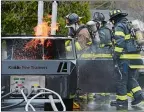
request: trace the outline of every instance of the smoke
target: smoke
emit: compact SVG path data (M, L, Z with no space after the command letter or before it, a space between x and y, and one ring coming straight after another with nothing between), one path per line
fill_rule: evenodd
M134 27L135 28L139 28L143 33L144 31L144 22L143 22L139 20L133 20L132 23Z

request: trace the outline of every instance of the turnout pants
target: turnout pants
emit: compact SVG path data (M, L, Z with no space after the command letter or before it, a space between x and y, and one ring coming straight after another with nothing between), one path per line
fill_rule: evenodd
M116 92L117 95L116 98L118 101L123 101L127 100L127 93L130 93L128 92L132 93L134 98L137 98L142 92L142 90L140 86L139 85L138 80L137 82L138 74L139 74L137 69L131 69L129 66L130 63L131 65L131 62L137 62L139 61L140 63L140 60L131 60L133 61L129 60L119 60L118 62L118 66L119 66L116 71L117 71L117 77Z

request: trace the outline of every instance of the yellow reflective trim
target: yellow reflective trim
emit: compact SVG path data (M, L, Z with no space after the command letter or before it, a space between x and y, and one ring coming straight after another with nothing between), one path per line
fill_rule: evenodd
M138 59L142 58L140 54L122 54L120 57L120 59Z
M71 50L72 52L72 46L67 46L66 49L66 51L70 52Z
M97 57L98 59L98 57L103 58L112 58L112 55L110 54L93 54L93 57Z
M91 58L112 58L112 55L110 54L93 54L87 53L89 54L83 54L82 53L81 58L86 58L84 59Z
M115 34L117 36L121 36L125 37L125 36L124 32L120 31L116 31Z
M134 88L133 87L132 92L135 93L138 91L142 90L140 86Z
M108 43L108 45L112 45L112 43Z
M117 47L115 47L114 51L118 52L122 52L123 50L123 48Z
M69 96L70 100L71 98L75 98L77 96L75 95L71 95Z
M81 58L93 58L93 54L83 54L82 53Z
M128 96L132 98L133 98L133 93L131 92L126 94L128 95L126 96Z
M100 47L104 47L106 45L104 44L100 44Z
M86 58L112 58L112 55L110 54L102 54L88 53L84 53L86 54L82 54L81 57ZM140 59L143 57L139 54L122 54L120 57L120 59ZM137 66L137 65L131 65L133 66ZM138 66L142 66L143 65L139 65Z
M88 42L87 45L91 45L92 43L93 42Z
M128 66L132 69L140 69L144 68L144 65L130 65Z
M65 46L68 46L70 42L70 40L66 40L68 41L65 41Z
M131 38L130 34L126 35L125 36L125 40L127 40Z
M78 51L82 50L81 46L80 46L79 42L76 42L75 44L76 48Z
M117 12L122 12L119 10L117 10Z
M122 36L126 39L124 40L127 40L131 38L131 35L130 34L126 35L125 36L124 32L120 31L116 31L115 34L117 36Z
M123 100L127 100L127 95L116 95L116 99Z
M100 95L105 96L105 93L100 93Z
M111 41L110 43L106 44L100 44L100 47L104 47L106 45L112 45Z
M79 98L83 99L87 99L87 95L83 95L79 96Z
M116 40L113 40L114 44L116 44Z
M116 12L118 11L114 10L114 14L118 13Z
M110 11L110 15L114 14L113 13L113 11Z
M81 106L77 103L75 101L73 104L73 109L79 109L80 107Z

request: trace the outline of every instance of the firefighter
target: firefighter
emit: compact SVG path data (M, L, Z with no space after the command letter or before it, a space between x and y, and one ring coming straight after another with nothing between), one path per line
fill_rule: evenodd
M111 28L107 26L107 22L105 21L105 17L102 13L98 12L95 12L93 17L93 21L97 22L96 23L97 28L98 30L100 41L100 46L101 48L110 47L112 46L111 39L112 34L111 30L113 29L109 29Z
M72 14L68 14L66 17L66 26L69 30L68 35L68 37L70 37L74 38L75 42L75 44L76 50L78 55L84 54L86 52L90 52L90 49L92 44L92 40L89 32L86 26L87 25L80 24L80 19L83 17L79 17L76 13L70 13ZM70 40L67 40L65 43L66 51L71 51L72 49L72 47L70 43ZM89 99L90 97L90 99L93 98L93 94L84 94L83 96L83 93L80 97L80 98L85 99L87 99L87 95ZM77 58L81 58L80 56Z
M116 66L115 67L117 70L118 71L117 76L116 95L116 101L112 101L111 104L111 106L116 106L118 110L119 108L123 108L127 109L128 108L128 104L127 93L130 90L133 95L134 99L131 103L131 105L136 105L140 103L140 102L144 100L144 95L143 95L141 87L140 88L139 84L135 78L135 74L138 73L136 67L133 68L135 69L130 68L130 65L133 64L135 65L142 64L140 60L135 60L139 58L140 58L140 49L137 47L138 45L134 37L132 37L131 32L128 21L129 20L125 17L129 14L125 13L121 12L123 11L116 9L118 10L114 10L110 11L109 16L110 14L110 20L113 24L114 26L114 34L113 38L115 42L114 46L113 59ZM132 59L134 60L131 60Z
M110 54L111 52L111 45L112 47L111 38L112 34L111 29L107 24L107 22L105 20L105 15L104 17L103 13L97 12L95 12L93 16L93 21L95 21L97 29L98 29L98 32L100 40L100 44L99 45L100 49L100 53L106 54ZM100 93L101 96L109 96L109 93ZM95 97L98 97L96 96L100 94L96 94Z
M89 49L89 48L92 43L92 41L89 33L85 25L81 25L80 22L81 16L80 18L77 14L73 13L70 13L72 14L68 14L66 17L66 27L70 29L69 30L68 36L69 36L75 39L75 45L77 53L79 53L87 49ZM66 49L67 51L71 51L72 46L69 45L70 41L69 40L65 42Z

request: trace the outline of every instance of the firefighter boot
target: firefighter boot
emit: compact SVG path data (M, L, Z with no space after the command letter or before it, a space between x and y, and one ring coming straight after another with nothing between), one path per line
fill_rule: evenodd
M144 102L144 95L142 94L139 95L139 96L134 99L131 103L132 106L136 106L142 102L143 100Z
M110 105L113 106L115 106L117 103L117 101L111 101ZM131 93L127 93L127 96L131 97L132 99L133 97L133 95Z
M115 101L111 101L110 104L112 106L116 106L117 108L117 110L122 110L120 109L124 110L122 109L128 109L128 100L120 101L122 100L117 100Z

